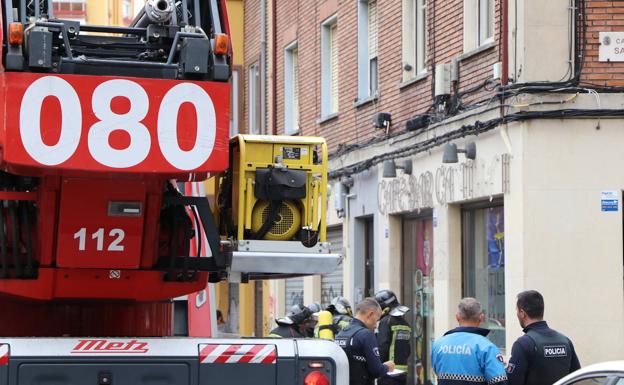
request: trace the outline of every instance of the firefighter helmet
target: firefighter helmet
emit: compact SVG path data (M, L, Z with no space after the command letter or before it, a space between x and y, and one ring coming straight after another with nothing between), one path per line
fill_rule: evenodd
M345 297L339 296L332 299L331 303L328 307L328 310L336 314L347 315L351 317L353 316L351 304Z
M401 316L408 312L409 308L400 304L397 297L393 291L389 290L381 290L375 295L375 299L379 304L382 310L383 314L389 314L393 316Z
M299 325L304 323L308 319L312 317L312 311L307 307L300 304L296 304L298 305L294 305L286 316L286 317L292 321L292 324Z

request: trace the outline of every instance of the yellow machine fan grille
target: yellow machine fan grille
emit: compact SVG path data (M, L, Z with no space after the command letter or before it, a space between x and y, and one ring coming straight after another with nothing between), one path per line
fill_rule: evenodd
M271 227L263 239L270 240L290 240L295 236L301 225L301 215L295 203L286 201L281 204L277 218L275 222ZM269 203L265 201L260 201L254 206L252 217L252 228L253 232L258 232L267 218L270 210Z

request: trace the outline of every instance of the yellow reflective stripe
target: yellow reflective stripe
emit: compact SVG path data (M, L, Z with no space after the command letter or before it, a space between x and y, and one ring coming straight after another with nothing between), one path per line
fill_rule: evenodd
M394 362L395 358L396 339L399 331L406 331L411 333L411 329L409 326L403 325L393 325L395 326L391 326L392 335L392 339L390 347L389 356L389 360Z
M395 365L395 368L400 370L407 371L408 369L408 365Z
M268 337L273 338L283 338L282 336L277 334L272 333L268 335Z
M393 330L392 331L392 339L391 344L389 350L389 359L390 361L394 361L395 359L395 349L397 333Z

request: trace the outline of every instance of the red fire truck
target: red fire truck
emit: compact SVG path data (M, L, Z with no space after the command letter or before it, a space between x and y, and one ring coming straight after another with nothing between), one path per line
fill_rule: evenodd
M330 272L339 262L340 256L331 252L325 238L327 149L320 138L228 136L231 55L225 0L149 0L129 27L98 26L54 18L52 0L3 0L0 35L2 42L0 152L0 385L37 384L192 384L256 382L262 384L347 384L345 355L331 343L322 341L232 340L210 339L214 322L206 285L233 277L241 281ZM173 298L188 298L186 317L176 318ZM204 195L202 181L211 178L215 187L213 205ZM172 338L174 327L184 331L188 338Z

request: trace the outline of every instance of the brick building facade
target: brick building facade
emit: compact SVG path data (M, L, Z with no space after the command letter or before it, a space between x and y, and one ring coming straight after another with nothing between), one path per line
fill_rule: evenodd
M614 166L621 162L623 85L624 61L602 59L598 51L624 42L624 8L619 3L591 0L336 0L314 1L245 0L245 70L257 62L267 83L252 86L247 75L245 82L245 128L249 128L251 94L264 114L266 133L324 136L329 141L332 191L328 221L346 258L339 273L341 288L328 290L356 301L386 287L394 290L412 310L409 320L417 337L410 369L410 384L428 383L433 378L427 356L432 340L453 326L456 303L463 296L474 296L483 302L492 339L507 356L521 331L515 320L515 295L525 289L538 289L546 296L548 321L573 339L583 364L610 359L624 354L615 341L624 339L623 222L621 204L615 213L601 207L602 198L609 196L621 201L624 173ZM291 298L308 303L326 299L326 289L338 282L334 277L310 277L300 282L271 282L271 312L278 315L287 310ZM473 146L478 150L469 158L460 152L457 163L443 163L443 155L453 154L451 143L462 149ZM374 117L387 118L389 113L391 126L373 127ZM580 311L598 308L599 317ZM570 297L579 310L570 315ZM507 73L509 85L501 86L502 74Z

